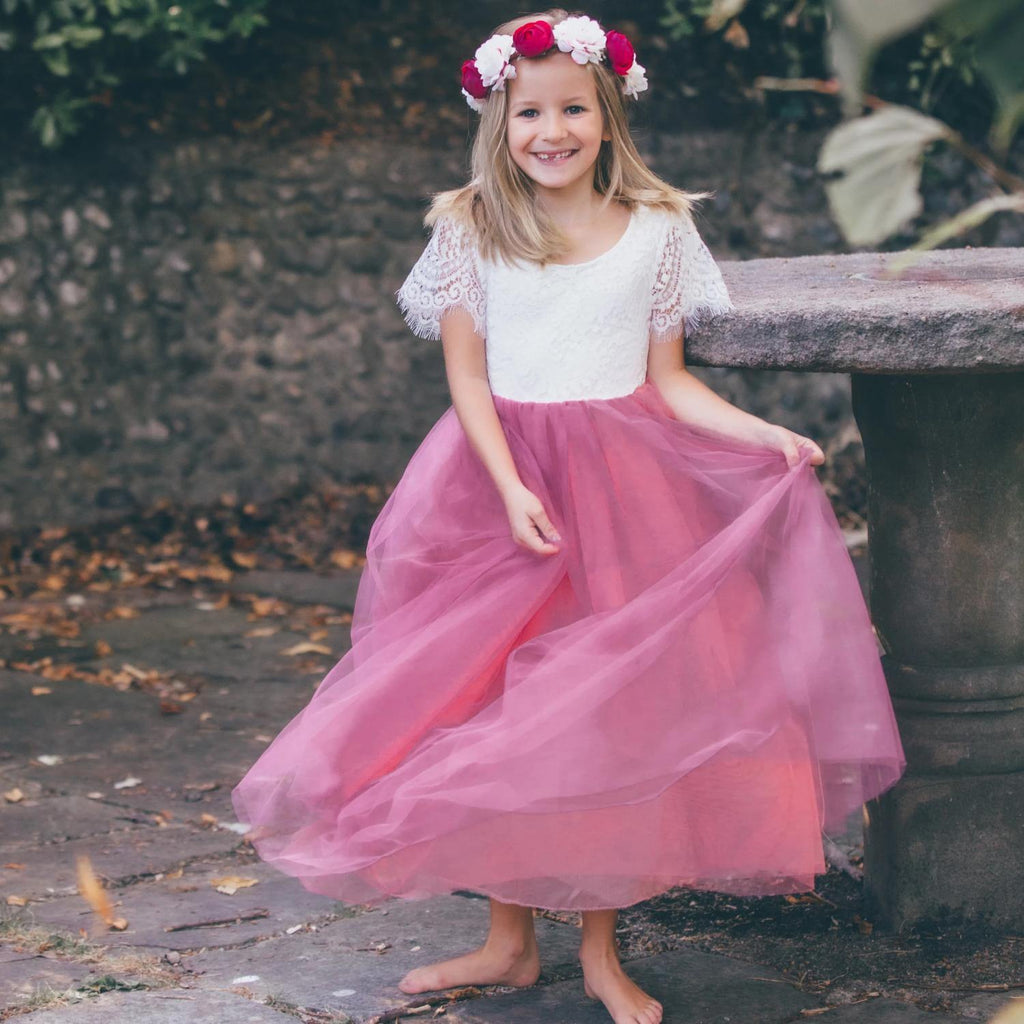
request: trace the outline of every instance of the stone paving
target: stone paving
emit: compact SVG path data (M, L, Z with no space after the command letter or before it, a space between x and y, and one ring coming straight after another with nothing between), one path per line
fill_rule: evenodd
M33 1024L135 1024L295 1022L352 1024L442 1017L465 1024L607 1024L607 1013L583 994L577 957L578 927L564 916L539 914L536 921L544 965L540 982L524 990L491 987L407 998L394 984L410 967L464 951L486 930L487 902L467 892L418 901L394 901L376 909L348 906L309 892L256 859L233 816L229 790L277 730L306 702L323 674L348 643L345 610L351 608L358 573L332 575L264 571L238 575L226 589L338 610L321 642L333 653L300 667L284 650L309 638L286 619L275 633L257 630L243 608L193 594L135 595L136 617L95 621L71 642L12 634L0 636L0 652L9 664L45 653L92 668L130 663L201 681L198 694L179 714L161 714L154 694L69 680L49 681L30 671L0 670L0 698L5 726L0 744L0 792L22 794L0 802L0 1018ZM652 953L628 942L630 974L666 1005L665 1024L783 1024L820 1017L832 1024L920 1024L987 1020L1013 1001L1014 991L970 994L950 1012L928 1012L900 992L811 991L769 966L692 947L682 935L671 935ZM126 927L108 929L77 891L76 857L86 854ZM32 693L44 682L50 693Z

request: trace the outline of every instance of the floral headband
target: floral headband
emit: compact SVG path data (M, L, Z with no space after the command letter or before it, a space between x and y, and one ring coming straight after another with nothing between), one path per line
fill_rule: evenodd
M624 93L634 98L648 87L644 67L636 61L634 48L625 35L615 31L605 32L595 20L586 16L572 16L554 25L541 19L520 26L513 35L495 34L478 47L473 58L462 65L462 92L471 108L479 112L483 109L483 102L492 92L504 90L505 80L516 76L516 68L512 62L514 57L537 57L556 47L561 51L569 53L576 64L599 63L606 55L612 68L621 78Z

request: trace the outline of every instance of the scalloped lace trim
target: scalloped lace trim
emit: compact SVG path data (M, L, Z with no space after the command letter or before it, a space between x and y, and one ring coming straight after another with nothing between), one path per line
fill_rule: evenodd
M448 218L443 218L436 223L425 249L396 295L399 307L410 329L418 336L434 340L440 340L440 323L443 313L461 306L471 314L475 329L482 338L485 334L485 294L467 229Z
M707 247L694 226L673 221L667 230L659 259L654 288L654 299L650 316L650 336L653 344L676 339L684 328L689 333L708 320L734 310L720 271Z

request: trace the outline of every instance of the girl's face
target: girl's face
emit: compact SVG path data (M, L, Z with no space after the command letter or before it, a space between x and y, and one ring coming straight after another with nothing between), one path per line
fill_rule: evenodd
M516 77L505 83L509 93L506 138L512 160L524 171L540 190L564 195L577 189L592 189L595 165L603 140L610 139L598 101L596 85L589 69L574 62L569 54L558 52L539 59L522 59L516 62Z

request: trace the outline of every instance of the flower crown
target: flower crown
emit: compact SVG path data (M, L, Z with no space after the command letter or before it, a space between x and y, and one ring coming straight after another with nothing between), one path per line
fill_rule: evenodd
M637 62L632 44L624 34L614 31L607 32L591 17L573 15L554 25L544 20L533 21L520 26L513 35L494 34L478 47L473 59L465 61L462 67L462 92L471 108L479 112L483 109L483 102L492 92L504 90L505 80L516 76L516 68L512 62L514 57L537 57L555 48L570 55L577 64L598 63L607 56L611 67L622 79L623 93L634 98L648 87L644 67Z

